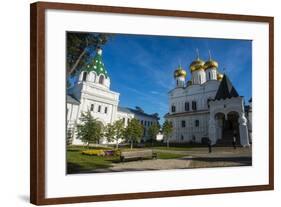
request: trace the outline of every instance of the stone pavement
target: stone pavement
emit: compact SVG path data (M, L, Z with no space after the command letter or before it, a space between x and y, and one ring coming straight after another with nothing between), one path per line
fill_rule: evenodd
M178 151L174 150L153 150L159 152L169 152L177 154L187 155L181 158L171 159L165 159L134 161L129 161L122 163L117 163L113 164L113 167L106 169L98 169L94 172L111 172L132 171L155 170L180 169L196 168L217 167L242 166L248 166L252 164L251 148L238 148L235 150L230 147L216 147L218 148L213 148L212 153L208 153L208 149L204 148L193 148L189 150Z

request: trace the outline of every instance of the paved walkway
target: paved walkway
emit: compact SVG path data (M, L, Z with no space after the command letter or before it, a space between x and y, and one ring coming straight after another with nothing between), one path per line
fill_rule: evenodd
M229 147L219 147L217 148L213 148L212 153L208 153L208 149L204 148L193 148L189 150L178 151L172 150L162 150L158 149L153 151L160 152L169 152L177 154L187 155L183 157L175 159L164 159L136 161L130 161L122 163L116 163L111 167L107 169L98 169L94 172L111 172L132 171L155 170L180 169L196 168L215 167L241 166L247 166L251 165L252 161L251 152L251 148L238 148L235 150Z

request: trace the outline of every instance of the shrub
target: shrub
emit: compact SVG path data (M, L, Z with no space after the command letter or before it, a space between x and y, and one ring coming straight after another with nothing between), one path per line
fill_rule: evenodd
M114 156L120 156L121 154L121 150L120 149L116 149L115 151L114 149Z
M100 150L102 149L98 150L87 150L80 152L85 155L100 156L105 156L105 154L104 150Z
M98 156L119 156L121 155L121 151L119 149L115 150L110 150L97 149L93 150L87 150L80 152L85 155Z

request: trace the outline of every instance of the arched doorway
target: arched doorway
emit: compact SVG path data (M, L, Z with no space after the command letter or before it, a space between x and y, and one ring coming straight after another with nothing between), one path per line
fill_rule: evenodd
M236 143L239 144L240 144L239 127L239 121L238 123L239 117L239 113L234 111L232 111L227 114L227 119L225 123L224 134L224 138L228 139L233 140L233 136L236 135Z
M227 114L227 115L221 112L215 114L216 126L216 131L217 145L227 146L231 146L232 144L234 133L236 136L236 142L239 146L240 144L239 128L239 124L238 122L239 116L238 112L232 111L228 113Z

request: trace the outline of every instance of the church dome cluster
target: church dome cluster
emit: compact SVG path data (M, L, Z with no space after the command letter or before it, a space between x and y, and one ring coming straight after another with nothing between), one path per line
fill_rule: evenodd
M185 84L185 79L187 75L187 71L183 69L181 65L180 65L175 69L174 74L174 78L176 79L177 87L190 86L188 85L197 84L202 84L207 81L212 80L216 80L221 81L223 78L223 74L219 72L218 67L219 69L219 65L217 61L211 58L211 55L209 51L209 58L207 61L201 60L199 56L199 52L197 49L197 58L193 61L190 63L189 67L191 75L191 80L186 83Z
M212 68L218 69L218 62L214 60L211 58L211 54L209 52L209 60L205 62L206 61L204 61L199 58L199 52L196 53L198 53L197 55L197 59L193 61L190 65L190 71L192 72L198 70L204 69L205 70Z

